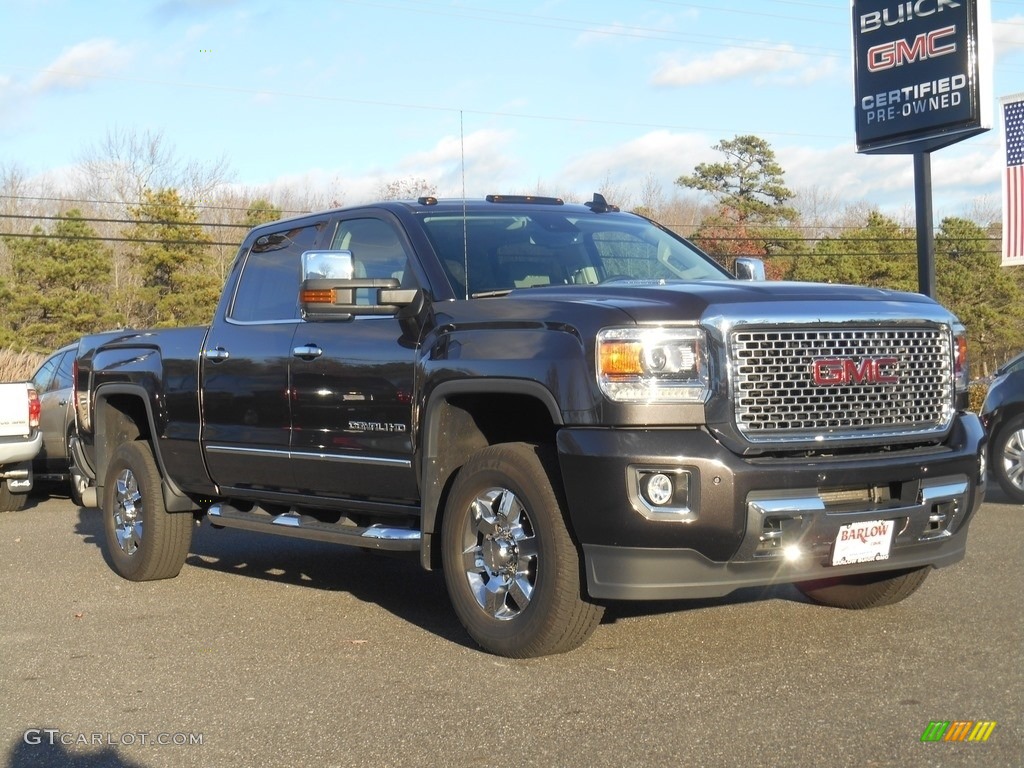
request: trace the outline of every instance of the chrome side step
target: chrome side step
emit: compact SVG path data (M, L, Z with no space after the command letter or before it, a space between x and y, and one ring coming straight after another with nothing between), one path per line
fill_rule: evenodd
M262 511L243 511L226 504L217 503L211 506L207 513L212 525L288 536L304 539L381 550L415 552L420 549L421 533L417 530L387 527L377 524L366 527L336 523L327 523L291 511L274 516Z

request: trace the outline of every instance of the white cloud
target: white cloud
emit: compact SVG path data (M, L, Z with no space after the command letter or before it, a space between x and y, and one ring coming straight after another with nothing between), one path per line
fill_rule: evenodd
M1024 15L992 22L992 32L994 55L996 59L1007 55L1024 51Z
M0 129L5 131L12 130L16 127L21 127L26 121L31 109L31 102L26 98L24 87L18 84L12 77L0 74Z
M410 179L423 179L436 186L438 195L444 197L457 197L462 195L463 176L462 159L464 152L466 192L468 196L481 196L488 193L505 191L512 178L512 173L518 167L506 146L513 137L513 133L493 130L481 130L466 135L463 143L458 136L444 136L428 149L406 155L385 166L357 169L354 173L348 169L312 168L300 173L283 175L273 180L268 187L275 189L301 189L326 198L340 198L346 205L370 202L378 199L381 188L394 181Z
M78 90L85 88L96 78L115 73L123 69L131 60L131 51L125 47L118 46L116 42L110 39L97 38L77 44L67 49L33 79L30 88L37 92L57 89Z
M710 159L713 153L710 139L700 134L688 134L674 133L667 130L656 130L619 145L601 147L573 159L559 172L558 177L570 184L599 182L607 176L620 183L633 178L642 179L653 171L666 172L673 180L682 174L689 172L696 163Z
M627 196L639 193L652 177L669 196L675 191L682 192L681 188L675 186L675 180L681 175L691 172L696 164L716 159L712 147L714 140L700 133L676 133L666 130L655 130L621 144L604 146L572 158L562 167L552 169L550 176L557 184L556 194L588 200L591 193L609 183L618 192ZM617 200L622 204L631 205L637 200Z
M823 149L794 146L776 148L777 157L785 172L785 183L794 190L816 187L829 190L847 205L865 202L889 212L914 211L915 185L913 159L909 154L870 155L857 153L853 144L843 144ZM936 218L962 213L974 199L999 192L1000 168L998 149L988 150L981 147L952 147L932 154L932 186L933 208Z
M710 56L697 58L683 62L674 57L664 60L651 79L655 85L675 87L696 85L735 79L748 76L761 80L769 73L780 73L788 71L799 71L802 77L809 76L813 71L808 57L798 53L790 45L780 45L765 49L729 48L720 50Z
M175 20L182 18L191 18L199 16L207 16L236 5L237 0L165 0L153 10L154 17L163 22Z

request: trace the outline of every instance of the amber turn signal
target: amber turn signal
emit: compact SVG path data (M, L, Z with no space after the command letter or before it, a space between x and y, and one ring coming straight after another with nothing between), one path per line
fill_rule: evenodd
M605 375L626 375L637 376L642 374L642 343L634 341L602 341L600 345L600 372Z
M331 304L335 303L335 291L332 289L305 289L300 292L300 302L304 304L315 304L322 303Z

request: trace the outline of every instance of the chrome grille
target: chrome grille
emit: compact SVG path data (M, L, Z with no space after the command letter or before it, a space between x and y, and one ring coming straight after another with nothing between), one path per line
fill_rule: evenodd
M736 426L748 441L759 443L846 439L926 434L943 431L952 419L953 393L950 332L940 327L887 328L872 327L739 329L729 335ZM886 364L886 377L897 381L873 384L868 377L853 375L836 384L815 383L815 360L850 361L854 371L862 373L865 359L896 359Z

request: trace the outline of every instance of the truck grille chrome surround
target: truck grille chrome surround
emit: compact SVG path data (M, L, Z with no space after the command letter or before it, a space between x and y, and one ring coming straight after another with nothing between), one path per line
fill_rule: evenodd
M954 388L951 334L946 326L883 327L872 324L827 328L811 327L735 328L729 334L730 375L735 399L735 421L738 432L751 443L789 443L923 436L944 433L954 417Z

